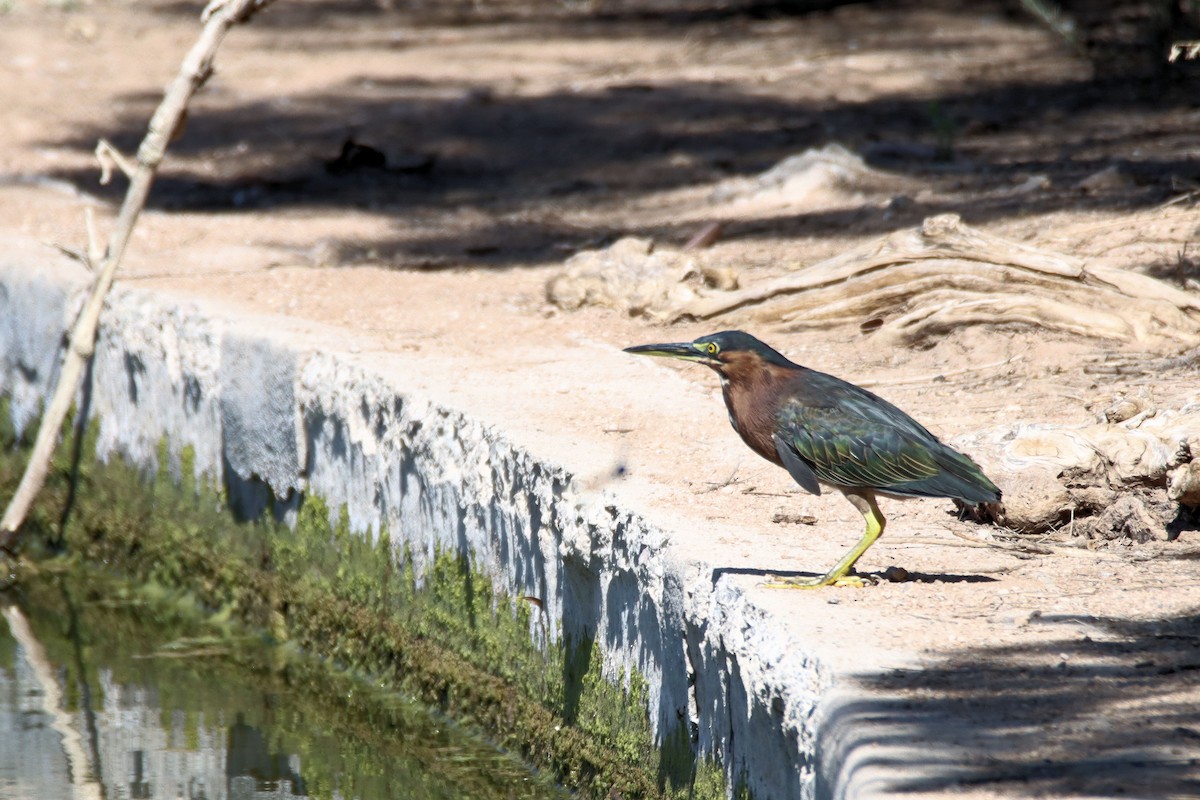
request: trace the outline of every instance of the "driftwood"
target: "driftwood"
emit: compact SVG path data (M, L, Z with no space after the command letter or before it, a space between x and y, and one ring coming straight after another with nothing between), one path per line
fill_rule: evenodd
M71 334L54 394L46 409L24 474L0 521L0 549L11 550L32 503L44 484L58 437L80 384L85 364L93 354L101 310L169 142L181 131L190 99L209 78L216 53L231 26L247 20L271 0L213 0L202 13L203 29L197 41L184 57L178 73L155 112L134 161L122 158L110 144L101 140L96 151L105 179L114 166L126 173L130 183L106 248L101 248L94 240L90 242L84 261L97 273L91 292Z
M792 330L850 324L875 335L883 346L924 344L961 326L1019 324L1084 336L1175 347L1200 345L1200 294L1187 292L1148 276L1025 245L969 228L955 214L928 218L920 228L899 231L829 259L753 285L707 252L672 252L640 239L622 239L607 249L578 253L547 285L547 300L561 308L600 305L659 322L718 319L726 316L761 327Z
M1148 276L1103 266L1086 266L1080 259L1023 245L969 228L955 214L930 218L918 229L899 231L870 244L766 282L736 291L705 294L675 309L668 319L710 319L737 311L763 325L792 330L850 322L891 342L910 345L944 334L962 325L1019 323L1088 336L1152 343L1164 340L1191 343L1200 342L1200 296L1179 290Z
M1033 533L1069 526L1076 533L1099 539L1129 538L1138 541L1171 538L1180 519L1200 513L1200 405L1173 410L1156 409L1145 397L1123 397L1114 402L1101 423L1071 427L1037 424L991 429L953 442L977 459L1004 492L1003 509L996 516L999 522L1018 531Z

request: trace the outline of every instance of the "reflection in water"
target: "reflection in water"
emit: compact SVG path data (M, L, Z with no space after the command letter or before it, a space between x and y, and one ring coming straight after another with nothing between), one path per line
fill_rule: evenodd
M200 714L189 729L186 711L162 709L154 689L116 684L112 670L100 669L99 678L103 706L96 711L104 797L143 800L154 798L182 798L201 800L309 797L298 754L272 750L266 732L247 723L240 713L230 725L206 723ZM0 798L31 798L71 797L73 793L59 736L51 727L51 718L42 708L42 691L19 647L15 658L0 666Z
M510 757L425 710L388 692L365 715L361 704L352 711L330 698L346 695L345 678L322 685L312 664L300 679L287 670L261 671L236 668L211 645L166 647L129 612L75 609L61 590L28 592L22 602L36 641L33 647L23 646L0 619L0 799L78 798L84 785L98 786L91 796L128 799L251 800L302 797L367 798L561 797L563 793ZM84 743L85 774L74 784L61 733L54 729L55 719L74 728L73 737ZM46 699L58 693L62 708L51 714ZM349 690L359 694L372 691L365 683L355 681Z
M248 800L264 792L276 797L308 796L303 780L299 773L299 758L271 751L263 734L258 729L246 724L242 714L238 714L235 723L229 728L228 737L226 772L230 779L230 796L236 800Z

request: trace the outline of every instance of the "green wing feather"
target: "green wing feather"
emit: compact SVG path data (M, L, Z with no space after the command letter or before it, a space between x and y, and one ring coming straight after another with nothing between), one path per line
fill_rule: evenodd
M956 498L973 503L998 501L1001 493L972 460L948 447L904 412L871 393L821 372L807 371L802 390L795 392L782 404L776 417L777 437L808 465L819 480L842 488L867 488L900 495Z
M793 416L792 424L786 427L786 438L802 458L809 462L820 480L838 485L882 488L934 478L940 471L928 448L903 436L896 429L867 423L830 409L800 409Z

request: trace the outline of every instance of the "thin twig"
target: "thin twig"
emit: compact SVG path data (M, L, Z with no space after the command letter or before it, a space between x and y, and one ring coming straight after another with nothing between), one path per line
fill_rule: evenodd
M1130 561L1130 558L1117 554L1094 550L1079 546L1058 544L1043 540L1036 544L1020 542L988 542L957 531L950 531L956 536L966 541L984 545L998 549L1035 555L1064 555L1083 556L1099 560L1115 560Z
M960 531L951 530L952 534L976 547L985 547L1009 552L1014 554L1018 553L1036 555L1052 555L1052 550L1041 546L1021 543L988 541L976 538Z
M1160 204L1155 210L1158 211L1166 209L1172 206L1191 201L1195 199L1200 194L1200 190L1193 189L1188 191Z
M914 537L891 537L886 540L889 546L906 544L911 545L979 549L995 548L995 543L964 538L965 542L957 542L941 539ZM1008 548L998 548L1006 550Z
M84 208L85 224L88 241L88 268L94 272L97 266L104 259L105 249L101 243L96 229L94 211L90 205Z
M100 180L101 185L107 185L111 182L113 167L118 168L128 179L133 179L137 171L137 166L123 155L118 149L105 139L98 140L94 153L100 166L101 173Z
M43 242L47 245L57 250L62 254L78 262L89 269L93 269L87 254L78 250L66 246L56 242Z
M727 487L741 482L741 479L736 476L740 467L735 467L726 478L718 482L710 481L705 482L707 488L701 489L694 492L697 494L705 494L715 492Z
M34 500L44 484L58 436L79 386L85 364L93 354L101 310L165 152L170 137L180 124L192 97L211 75L213 60L227 32L233 25L246 20L270 0L218 0L204 10L204 26L197 40L183 60L178 73L150 121L147 133L139 148L128 188L88 300L73 329L55 392L45 411L25 473L0 522L0 549L11 549ZM111 156L115 150L110 146L105 152Z
M1050 0L1020 0L1020 4L1029 12L1038 19L1080 55L1086 58L1087 54L1086 48L1081 40L1074 20L1067 16L1058 5Z

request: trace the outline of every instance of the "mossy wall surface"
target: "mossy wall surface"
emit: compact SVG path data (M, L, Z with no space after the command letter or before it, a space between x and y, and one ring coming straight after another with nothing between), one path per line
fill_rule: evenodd
M269 516L239 521L230 513L223 493L207 482L195 482L191 451L183 451L180 484L163 469L151 477L115 456L106 466L95 459L96 424L58 451L50 480L26 527L27 554L40 556L43 569L103 569L131 579L142 594L194 610L219 629L259 632L281 643L324 656L331 670L374 676L462 719L475 722L511 749L548 768L560 781L591 796L658 797L724 797L723 771L696 757L683 724L657 748L650 725L645 677L634 671L607 680L594 639L567 637L531 639L529 629L541 624L540 598L520 599L498 594L466 555L439 553L422 581L416 581L410 558L394 546L385 528L371 540L351 533L346 510L334 515L319 497L301 497L292 527ZM0 495L14 489L26 454L10 424L0 422ZM11 419L7 402L0 402L0 420ZM168 447L163 442L160 463L167 463Z

